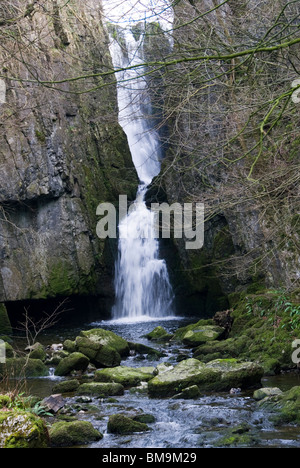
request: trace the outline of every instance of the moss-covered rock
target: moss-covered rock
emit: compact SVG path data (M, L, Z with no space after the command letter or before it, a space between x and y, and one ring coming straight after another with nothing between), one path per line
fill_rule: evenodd
M212 361L206 364L206 367L219 370L222 374L221 380L219 389L228 390L234 387L244 389L253 387L261 384L261 380L264 374L264 370L262 366L256 363L250 362L240 362L234 359L220 359Z
M48 432L45 424L43 420L29 412L17 409L14 409L10 411L0 411L0 448L47 448L48 444Z
M0 376L4 377L13 378L36 377L43 377L48 375L49 371L46 365L42 361L38 359L22 358L8 358L4 364L0 364Z
M300 425L300 387L296 386L284 393L280 393L274 396L269 396L263 399L258 403L261 408L267 409L274 413L272 420L278 425L282 425L292 423Z
M172 340L173 335L169 334L168 333L162 326L159 326L157 327L149 333L145 335L146 338L152 341L169 341L171 338Z
M234 387L247 388L260 384L264 372L262 367L254 363L246 362L245 363L234 360L217 360L206 364L194 359L189 359L179 363L178 365L168 371L159 374L147 384L150 396L155 397L162 397L173 396L182 392L189 387L196 385L200 391L210 390L211 391L227 391Z
M99 397L104 398L110 396L122 396L124 393L124 388L121 384L117 383L106 383L92 382L90 383L85 383L81 385L77 391L77 395L83 395Z
M110 331L101 329L95 329L87 331L82 331L80 336L77 337L75 343L77 350L87 356L96 367L115 367L120 365L122 356L129 356L129 345L127 341Z
M65 447L80 446L88 444L95 441L101 440L104 436L97 430L96 430L90 422L84 421L65 422L61 421L62 422L55 423L51 428L49 432L50 437L51 445L55 447Z
M184 389L181 393L178 394L173 397L175 399L195 399L200 397L201 395L201 393L197 385L193 385Z
M176 395L186 388L195 385L203 389L211 389L213 385L215 385L220 382L222 373L218 369L208 368L204 364L197 360L193 359L189 359L179 363L179 364L162 373L160 373L148 383L148 389L150 397L167 397Z
M12 329L11 325L7 312L6 308L4 304L0 304L0 336L7 335L12 335Z
M29 358L32 359L40 359L41 361L45 361L47 356L43 345L42 344L37 342L38 343L36 343L28 348L26 348L26 351L29 351Z
M79 380L74 379L72 380L67 380L59 383L53 387L52 392L54 394L59 394L70 393L74 392L78 389L80 385L78 381Z
M182 341L186 346L191 347L196 347L204 343L217 340L223 335L225 330L223 328L216 326L207 326L201 327L201 326L191 330L187 331L182 337Z
M174 340L183 342L185 340L186 344L195 347L207 342L216 340L224 333L224 329L216 326L213 320L201 320L196 323L183 327L182 327L177 330L174 335ZM198 342L196 341L198 337Z
M76 345L75 341L69 340L65 340L63 344L63 349L68 352L71 353L77 352L76 351Z
M227 430L225 435L218 439L214 444L215 447L220 447L231 448L238 447L243 448L256 446L259 442L258 438L255 434L251 433L251 427L244 423L231 429Z
M269 397L280 395L283 393L279 388L275 387L271 387L269 388L265 387L257 390L254 392L253 397L255 400L259 401Z
M125 434L129 434L139 432L145 432L150 430L147 424L139 422L120 414L117 414L110 417L108 423L107 429L109 433L120 434L120 435Z
M58 366L55 371L55 375L58 376L65 376L69 375L72 371L84 371L86 370L88 366L90 361L89 360L86 356L81 353L72 353L67 357L63 359L59 362Z
M149 367L133 368L122 366L110 369L104 369L100 371L96 371L95 376L95 382L114 382L122 384L125 388L134 387L139 385L143 382L147 382L153 378L154 367Z

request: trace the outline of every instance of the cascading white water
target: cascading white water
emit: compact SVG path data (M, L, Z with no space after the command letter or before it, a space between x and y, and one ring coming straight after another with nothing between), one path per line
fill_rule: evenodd
M112 313L114 319L127 319L136 321L150 318L161 318L171 316L172 312L173 293L165 261L159 258L159 242L155 237L156 215L147 208L145 200L147 189L152 180L160 173L161 151L158 133L151 127L151 105L148 93L143 66L139 67L144 61L142 52L144 36L136 39L133 34L130 27L122 27L121 32L122 36L119 41L112 39L110 49L114 67L125 71L117 72L118 89L119 121L127 136L133 160L140 182L136 200L127 217L120 221L119 230L120 235L118 257L116 264L115 281L116 302L113 308ZM148 0L149 7L153 8L153 0ZM147 1L142 5L147 8ZM114 12L110 5L110 13ZM162 4L162 0L155 2ZM165 7L167 1L163 0Z

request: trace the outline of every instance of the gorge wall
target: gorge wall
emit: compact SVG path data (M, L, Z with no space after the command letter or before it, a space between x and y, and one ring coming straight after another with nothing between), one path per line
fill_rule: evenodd
M108 48L108 39L103 28L100 2L95 0L62 2L56 1L33 2L29 7L22 2L15 0L7 8L1 7L4 21L0 28L1 39L0 56L1 71L6 87L6 102L0 106L0 302L9 302L87 295L109 299L113 297L112 274L116 247L109 242L101 241L96 236L96 207L103 202L118 202L119 193L128 194L129 199L134 199L138 182L125 135L119 125L115 85L105 87L114 81L113 77L101 78L93 77L83 80L52 85L38 83L42 81L63 81L68 78L110 70L112 66ZM97 89L85 94L91 87Z
M187 251L182 240L173 240L178 256L166 250L177 296L182 304L197 304L198 311L210 312L228 307L236 294L242 291L256 292L268 288L291 290L299 288L300 270L299 165L300 161L299 140L300 107L291 101L276 99L289 91L299 69L298 45L283 50L232 59L222 60L194 60L197 56L230 54L240 50L255 48L270 36L269 45L291 38L299 21L298 7L284 0L271 4L255 0L244 2L230 2L215 11L219 2L208 0L183 0L175 5L174 50L166 55L165 62L172 62L164 69L152 66L154 99L164 124L163 140L166 153L162 171L152 189L152 197L172 203L197 202L205 204L206 215L205 232L205 244L202 250ZM164 46L157 35L157 43L149 37L158 54ZM152 47L152 54L148 55L150 62L155 54Z

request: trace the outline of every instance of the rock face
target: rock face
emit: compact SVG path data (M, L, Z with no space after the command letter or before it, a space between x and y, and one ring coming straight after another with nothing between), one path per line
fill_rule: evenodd
M172 281L179 304L185 310L193 312L201 310L210 313L228 309L227 295L235 291L255 287L291 288L299 286L299 185L295 185L293 179L299 171L299 137L295 139L297 123L292 110L277 125L277 131L271 134L275 145L280 141L282 146L275 156L271 141L266 143L260 156L253 148L258 142L258 137L247 125L247 119L254 119L253 125L259 127L263 117L250 115L253 111L253 89L259 105L267 102L270 94L287 92L285 82L292 82L296 72L290 66L285 71L276 68L278 82L283 83L276 91L258 76L256 67L250 67L245 74L240 70L232 78L225 70L227 65L226 61L219 63L227 78L218 80L220 69L211 62L194 62L175 65L173 72L179 86L174 86L174 77L160 76L165 86L164 115L170 115L167 125L168 135L165 140L167 151L161 175L154 184L152 193L158 196L160 202L177 203L195 202L204 203L206 216L204 249L187 251L182 240L174 239L177 255L165 243L165 252L172 274ZM188 2L178 2L175 7L175 25L179 27L174 31L175 43L173 58L193 57L202 54L204 42L206 51L220 50L217 37L229 42L223 51L249 44L249 29L254 40L260 41L260 31L266 31L282 8L279 2L272 12L262 3L258 9L256 0L228 3L207 16L207 12L215 7L213 0L195 0ZM270 68L259 58L266 75L273 75ZM247 177L256 155L258 159L251 178ZM288 139L283 138L288 126L291 133ZM292 48L284 53L286 59L293 53ZM183 43L192 44L194 52L188 47L184 49ZM187 78L191 73L193 77L187 86ZM205 17L199 20L199 15L206 12ZM245 113L241 109L247 107L249 111ZM293 193L293 201L288 194ZM250 17L252 21L243 20Z
M45 81L59 81L88 74L93 70L102 71L111 67L107 38L102 23L101 7L97 0L63 2L54 0L49 11L33 3L33 13L19 20L14 32L16 39L21 35L27 46L18 53L0 52L0 65L6 72L6 104L0 105L0 222L0 302L89 294L109 297L113 294L111 281L113 260L109 243L98 239L96 235L96 207L103 202L117 203L119 194L127 194L131 200L135 197L137 180L126 138L118 123L115 85L105 86L113 82L113 78L90 78L48 87L29 81L16 81L9 78L16 76L22 80L28 78L28 68L34 69L33 75ZM13 0L12 5L19 8L17 17L27 6L18 0ZM16 50L16 44L8 39L4 49ZM96 87L94 92L84 92Z

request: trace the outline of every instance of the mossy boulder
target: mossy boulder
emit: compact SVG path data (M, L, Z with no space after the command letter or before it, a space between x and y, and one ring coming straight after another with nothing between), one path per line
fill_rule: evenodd
M117 383L92 382L90 383L85 383L80 386L77 391L77 395L83 395L99 397L104 398L110 396L122 396L124 393L124 388L121 384Z
M44 421L40 418L27 411L16 409L9 411L0 411L0 448L48 448L48 432Z
M63 349L68 352L71 353L77 352L76 351L76 345L75 341L69 340L65 340L63 344Z
M266 398L274 396L280 395L283 393L280 389L276 387L271 387L269 388L265 387L267 388L262 388L255 391L253 397L255 400L260 401Z
M65 376L69 375L72 371L80 371L84 372L87 368L89 364L89 360L86 356L81 353L76 353L71 354L67 357L61 360L58 365L55 371L55 375L58 376Z
M183 342L187 346L192 347L196 347L208 342L218 340L224 335L225 329L216 325L210 320L201 320L195 324L191 324L185 327L180 328L176 331L174 336L174 340Z
M107 429L109 433L117 434L121 435L126 434L149 431L150 429L146 424L120 414L117 414L110 417L108 423Z
M221 381L221 372L217 369L207 369L205 365L199 361L194 359L189 359L179 363L176 367L170 367L170 370L160 373L148 383L148 389L150 397L168 397L173 396L183 391L184 389L193 385L197 385L199 388L206 389L212 388L212 386Z
M267 409L274 413L272 418L276 425L282 425L292 423L300 425L300 386L297 386L283 393L272 396L267 397L263 399L258 403L261 408Z
M78 380L74 379L72 380L67 380L59 383L53 387L52 392L53 394L57 394L72 393L79 389L80 384L79 384Z
M271 375L278 373L282 370L290 369L297 366L292 362L292 354L294 350L292 346L293 338L298 327L298 318L300 311L300 306L298 300L294 295L278 290L266 290L261 291L257 294L241 294L239 300L233 307L233 311L231 315L234 320L232 328L229 337L237 342L242 336L247 336L248 340L245 347L240 350L239 358L243 360L249 360L259 362L263 365L266 374Z
M168 333L163 327L159 326L152 331L144 336L146 338L152 341L168 341L173 338L173 335L169 334Z
M109 346L114 349L119 353L121 357L128 356L129 354L129 347L128 342L121 337L110 331L102 329L94 329L90 330L81 332L81 336L88 338L92 341L99 343L103 346Z
M243 423L231 429L225 431L227 433L217 440L214 444L215 447L233 448L238 447L242 448L253 447L257 445L260 441L257 435L253 434L251 431L251 427L245 423Z
M0 336L7 335L12 335L12 329L11 325L7 312L6 308L4 304L0 304Z
M256 363L250 362L241 362L237 360L233 359L218 359L213 361L206 364L207 368L219 370L222 374L219 389L225 390L229 390L234 387L244 389L254 387L261 384L261 380L264 375L264 370L262 366Z
M76 338L75 342L76 350L87 356L94 365L99 368L104 367L115 367L120 365L122 357L129 355L129 345L127 341L112 332L101 329L95 329L81 332L81 335Z
M50 437L51 445L55 447L67 447L87 445L88 444L102 439L103 435L97 430L93 426L90 422L84 421L65 422L61 421L62 422L55 423L51 428L49 432Z
M115 382L121 384L126 388L138 386L143 382L147 382L153 378L154 367L149 367L133 368L122 366L110 369L105 369L95 372L95 382Z
M196 399L200 397L201 395L201 393L197 385L193 385L184 389L182 392L178 394L173 397L175 399Z
M11 378L36 377L44 377L49 374L49 370L45 364L41 360L37 359L23 358L8 358L4 364L0 364L0 376L5 377Z
M27 348L26 347L26 351L29 351L29 358L32 359L40 359L41 361L45 361L47 356L43 345L42 344L37 342L33 345Z
M218 360L205 364L195 359L189 359L179 363L178 365L158 375L148 383L148 389L150 397L164 397L173 396L182 392L189 387L196 385L200 391L228 391L233 387L248 388L260 384L264 372L262 367L256 364L248 362L242 363L235 360Z

